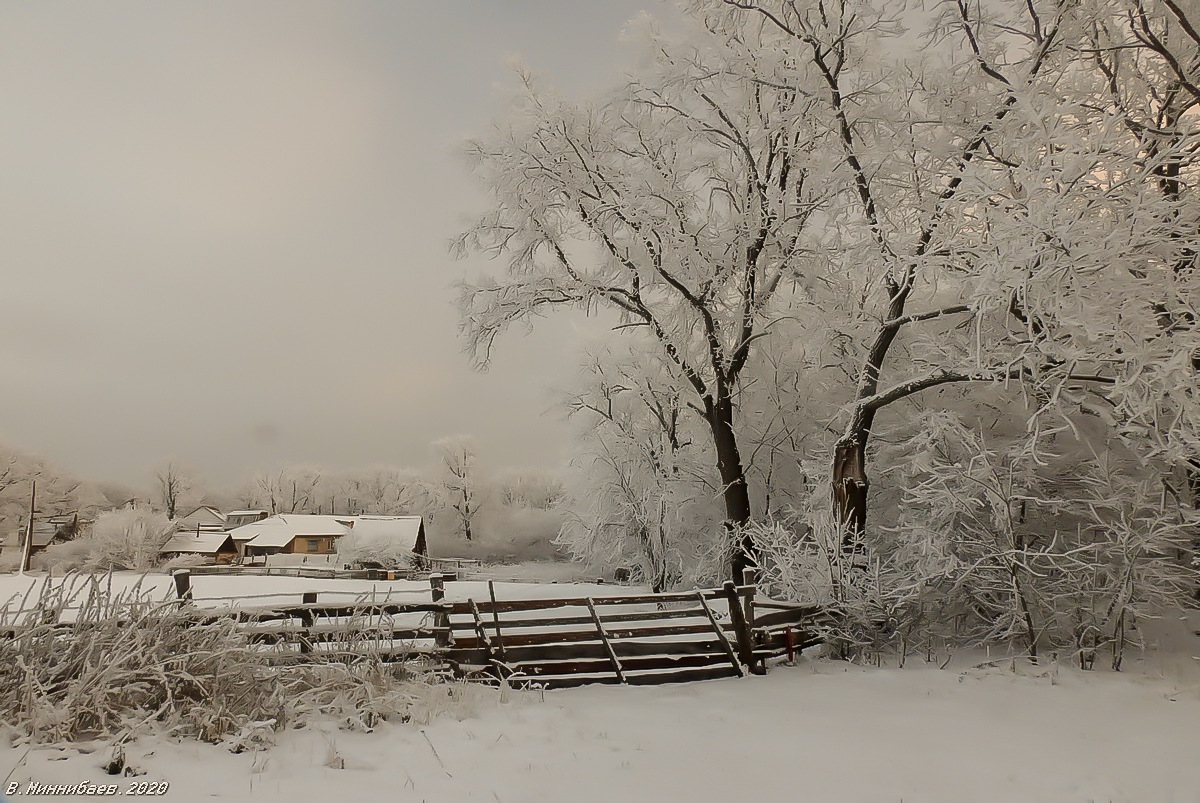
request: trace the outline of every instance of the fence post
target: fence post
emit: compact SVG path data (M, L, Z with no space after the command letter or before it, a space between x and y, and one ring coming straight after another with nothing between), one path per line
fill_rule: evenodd
M755 626L755 615L754 602L756 594L756 586L759 573L757 567L744 567L742 573L742 585L748 589L742 599L744 618L746 622L747 631L753 637ZM765 659L759 662L751 670L756 674L765 674Z
M439 648L449 647L452 642L452 634L450 630L450 619L448 614L444 612L436 612L433 621L435 628L439 628L435 633L435 646ZM429 578L432 602L436 604L444 601L445 594L444 589L444 577L437 573L431 573Z
M500 659L502 662L506 660L503 639L500 626L500 622L496 608L497 604L497 600L494 588L494 581L489 579L488 582L488 589L492 607L492 615L494 626L496 633L496 643Z
M756 592L757 570L755 567L744 567L742 573L742 585L750 589L743 598L743 611L748 627L753 631L754 625L754 599Z
M176 569L172 574L176 589L177 599L182 603L191 603L193 596L190 581L191 575L190 570L186 569Z
M754 647L737 587L733 581L727 581L722 585L727 601L731 620L737 635L739 658L752 672L757 673L754 664Z
M301 634L300 645L300 652L304 653L308 653L312 651L312 645L309 637L311 635L308 631L315 623L315 613L310 609L304 609L301 613L301 618L305 631ZM315 605L317 601L317 592L304 592L302 595L302 604L307 605Z

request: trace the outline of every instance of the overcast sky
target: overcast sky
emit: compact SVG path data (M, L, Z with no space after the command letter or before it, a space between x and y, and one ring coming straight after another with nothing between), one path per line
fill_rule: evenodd
M144 484L153 466L170 458L193 464L212 485L232 484L255 467L294 461L339 467L379 463L423 465L432 439L459 432L476 434L489 465L554 466L567 452L566 428L550 411L550 388L572 377L581 334L572 318L550 319L531 336L508 335L490 374L473 374L462 353L451 284L469 267L450 258L445 245L483 200L459 154L461 143L502 113L514 55L560 90L590 95L619 80L632 55L619 40L624 24L644 8L661 13L660 0L463 0L367 2L4 2L0 32L0 241L4 261L0 286L0 439L87 477Z

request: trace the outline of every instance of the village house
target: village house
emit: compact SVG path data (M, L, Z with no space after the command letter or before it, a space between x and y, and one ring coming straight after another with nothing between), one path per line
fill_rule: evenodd
M77 513L55 515L43 521L35 521L34 525L31 554L36 554L52 544L65 542L74 538L78 533L82 525L89 522L80 522ZM18 522L17 526L8 532L0 543L0 555L6 556L17 555L21 553L26 531L26 523Z
M171 558L184 554L192 554L207 557L216 563L227 564L232 563L238 556L238 550L230 534L223 530L207 530L202 528L194 531L181 531L172 536L159 551L164 557Z
M376 544L393 544L402 545L415 555L428 556L423 516L392 516L360 515L355 518L353 533L360 542L368 551Z
M354 524L353 517L307 514L279 514L231 530L230 535L241 545L246 558L279 554L328 555L336 552L335 540L349 533Z
M194 509L187 514L176 519L177 529L181 531L212 530L227 530L227 516L212 506L203 505Z
M401 541L420 554L425 553L425 534L422 517L370 515L353 516L306 514L279 514L237 528L228 532L240 552L246 559L279 554L314 556L325 556L337 553L337 540L352 533L371 539L386 538Z
M268 518L270 515L266 510L234 510L224 515L224 525L226 530L233 530L252 523Z

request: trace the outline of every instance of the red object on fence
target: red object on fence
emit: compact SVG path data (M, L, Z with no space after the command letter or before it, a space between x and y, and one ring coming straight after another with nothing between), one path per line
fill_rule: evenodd
M787 655L787 659L789 663L794 663L795 659L795 643L792 629L790 626L785 629L785 640Z

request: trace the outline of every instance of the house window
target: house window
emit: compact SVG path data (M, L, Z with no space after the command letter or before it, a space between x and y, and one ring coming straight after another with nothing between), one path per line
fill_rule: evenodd
M307 552L315 552L319 551L319 545L320 543L318 539L307 539Z

